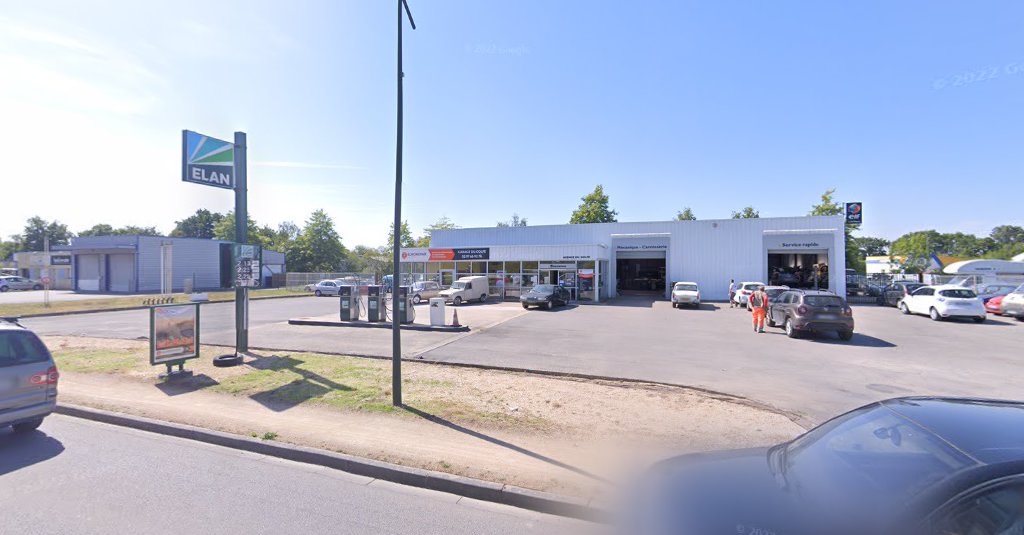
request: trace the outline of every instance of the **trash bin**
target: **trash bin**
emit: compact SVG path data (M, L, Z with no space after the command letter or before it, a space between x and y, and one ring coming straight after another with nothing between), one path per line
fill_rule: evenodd
M445 298L429 298L430 322L431 326L445 326Z

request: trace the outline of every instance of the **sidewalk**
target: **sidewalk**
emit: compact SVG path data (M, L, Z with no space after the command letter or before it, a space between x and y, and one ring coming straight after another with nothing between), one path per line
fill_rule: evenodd
M188 364L198 375L174 385L155 381L159 370L136 358L138 342L46 337L62 369L60 401L244 435L269 436L274 440L586 499L602 495L607 483L636 473L653 460L688 451L767 444L790 438L803 429L781 415L690 390L653 385L575 380L487 370L474 370L411 362L405 365L407 410L395 410L370 391L359 405L351 405L344 396L363 396L367 383L389 397L389 362L312 354L260 355L247 359L247 366L223 369L210 366L208 356ZM268 376L287 374L280 383L266 383ZM105 344L113 358L97 352Z

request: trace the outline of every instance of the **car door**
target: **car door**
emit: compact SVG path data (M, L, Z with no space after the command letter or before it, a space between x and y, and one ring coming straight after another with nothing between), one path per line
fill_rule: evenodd
M911 312L920 314L927 312L931 304L931 297L934 292L933 288L924 287L920 288L904 298L904 302L907 303L908 308Z
M0 413L12 410L40 404L47 402L49 385L46 378L50 367L50 356L42 342L31 332L12 329L0 330Z
M784 319L784 306L791 298L793 294L790 292L783 292L777 299L769 301L769 316L772 322L777 325L781 325Z

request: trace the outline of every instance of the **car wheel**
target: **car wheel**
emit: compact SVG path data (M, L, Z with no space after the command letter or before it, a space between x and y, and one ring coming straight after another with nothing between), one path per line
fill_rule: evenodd
M787 318L785 321L784 327L786 334L789 338L797 338L799 334L793 325L791 320Z
M321 291L319 290L317 290L314 292L315 296L319 297L323 295Z
M546 304L547 311L548 310L552 310L554 307L554 302L549 300Z
M0 292L7 292L9 289L9 287L5 286L0 286Z
M12 425L13 432L22 433L30 432L37 429L43 422L43 418L38 418L33 420Z
M485 303L488 297L488 295L486 294L484 294L480 296L479 301L481 303Z
M974 322L978 323L982 323L986 321L987 318L984 316L981 316L973 318Z
M898 306L899 309L901 313L905 315L909 315L910 313L909 307L904 303L900 302Z
M457 306L461 305L462 302L462 298L460 296L456 296L453 300L453 306Z
M43 288L43 286L39 284L35 284L32 289L35 290L42 290Z
M422 299L420 295L418 294L417 294L412 297L413 304L417 305L420 304L420 303Z
M930 309L929 314L930 318L934 321L941 321L942 317L934 307Z
M676 302L672 302L672 307L674 308L678 308L678 304Z
M529 309L529 307L527 303L522 303L522 308L527 309Z
M842 340L844 341L848 341L852 339L853 335L853 331L839 331L838 333L838 337Z

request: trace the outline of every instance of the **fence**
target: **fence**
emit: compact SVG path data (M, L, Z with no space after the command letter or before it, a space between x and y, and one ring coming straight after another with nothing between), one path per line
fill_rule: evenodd
M884 289L891 284L898 282L918 282L929 285L955 285L972 289L980 295L991 291L993 286L1018 286L1024 283L1024 276L1012 275L959 275L937 274L897 274L847 275L847 299L854 303L869 303L876 302Z

